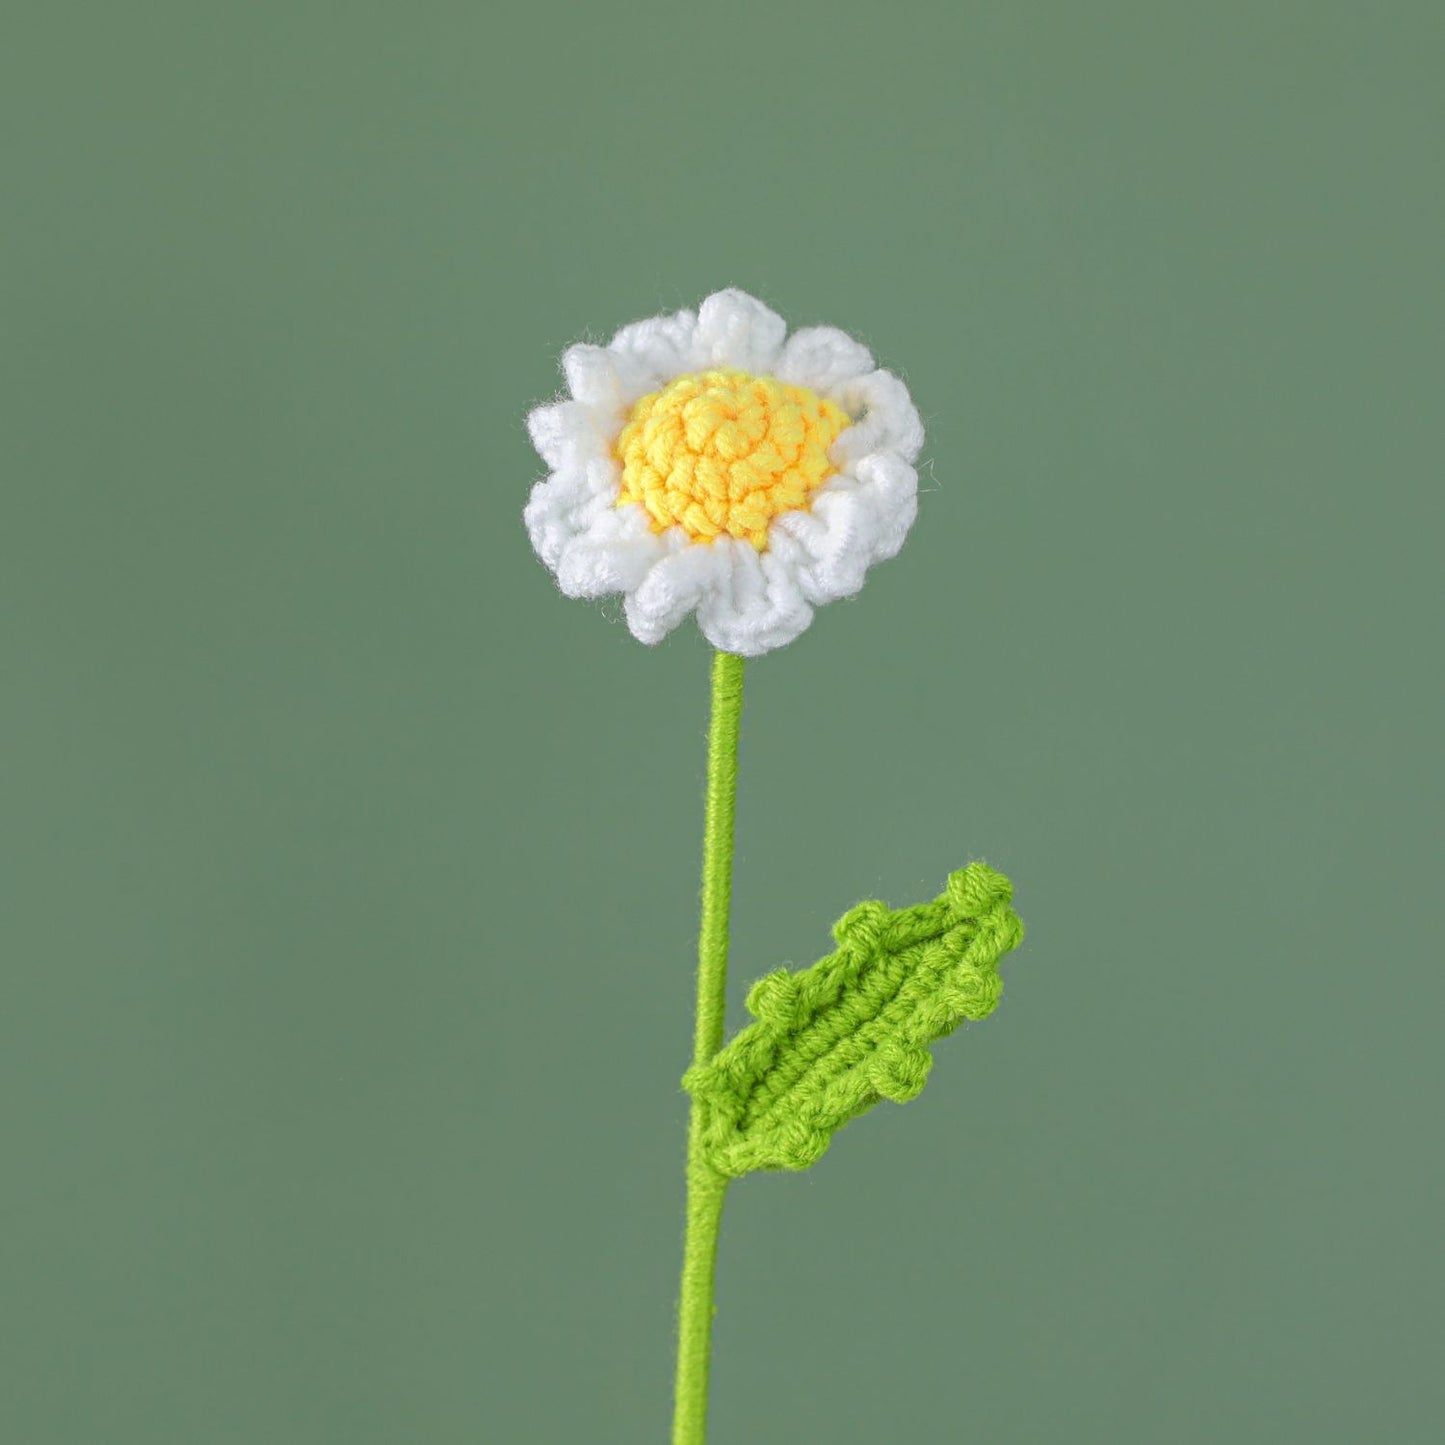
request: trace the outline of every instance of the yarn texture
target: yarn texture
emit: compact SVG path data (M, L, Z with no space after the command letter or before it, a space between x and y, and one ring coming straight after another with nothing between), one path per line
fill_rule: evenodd
M748 294L729 288L707 297L698 308L625 326L605 345L575 344L561 358L569 396L531 411L528 432L549 473L532 488L523 516L534 548L566 596L588 599L621 592L628 626L639 641L656 644L691 614L715 648L737 656L758 656L796 639L811 623L816 607L856 594L871 566L898 553L918 512L916 460L923 444L923 427L903 381L875 365L867 348L834 327L805 327L789 335L782 317Z
M743 701L744 659L719 652L713 658L711 719L709 728L702 881L693 1059L695 1067L714 1057L722 1043L724 1031L738 747ZM687 1195L684 1255L679 1289L678 1334L674 1397L673 1445L702 1445L705 1440L717 1247L728 1178L710 1165L704 1132L705 1116L695 1100L689 1116L686 1178Z
M656 644L691 614L713 648L693 1049L682 1087L689 1093L685 1221L678 1299L672 1445L706 1445L719 1233L730 1183L753 1171L806 1169L822 1158L839 1129L884 1099L903 1103L920 1093L932 1067L931 1045L961 1025L990 1015L1001 995L1000 960L1024 938L1007 877L979 861L954 872L937 899L896 910L872 900L852 907L833 927L836 950L803 971L778 970L757 981L747 996L753 1022L724 1043L737 781L745 660L788 644L810 625L817 607L856 594L871 566L898 553L915 519L922 425L906 386L846 333L823 325L793 331L760 300L728 288L685 310L625 326L605 345L575 344L560 359L569 394L530 412L527 430L549 473L533 485L523 516L532 545L566 596L590 599L620 592L628 628L643 643Z
M966 1020L982 1019L994 1010L1002 990L998 961L1023 939L1023 925L1011 906L1011 886L1006 876L978 862L952 874L942 895L934 901L895 911L878 902L859 903L834 925L836 951L800 973L780 969L754 984L746 1003L757 1021L740 1032L712 1060L689 1069L683 1081L701 1112L707 1162L720 1174L734 1178L755 1170L808 1168L824 1154L837 1130L882 1099L905 1102L922 1091L933 1061L927 1047Z
M656 533L676 524L694 541L711 541L723 533L750 541L760 552L767 547L769 526L775 517L807 506L813 492L835 471L827 449L851 420L839 406L804 388L735 370L723 369L677 378L662 391L645 396L636 405L614 448L623 466L618 506L641 502Z

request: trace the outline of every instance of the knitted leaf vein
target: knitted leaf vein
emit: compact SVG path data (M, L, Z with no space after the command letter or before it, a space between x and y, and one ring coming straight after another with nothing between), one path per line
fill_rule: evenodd
M954 872L938 899L897 911L873 900L856 905L833 926L837 950L803 971L776 970L753 985L746 1004L755 1019L706 1063L691 1068L682 1081L702 1109L707 1160L718 1173L734 1178L755 1170L807 1168L823 1155L837 1130L883 1098L904 1103L921 1092L933 1060L928 1047L967 1019L983 1019L994 1009L1002 990L998 961L1023 938L1023 925L1012 907L1008 878L981 862Z

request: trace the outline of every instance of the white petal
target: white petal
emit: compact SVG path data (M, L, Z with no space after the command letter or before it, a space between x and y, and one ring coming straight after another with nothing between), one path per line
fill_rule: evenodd
M818 326L797 330L787 340L775 371L779 379L827 395L836 388L872 370L874 361L867 348L844 332L832 327Z
M726 560L716 546L688 542L681 530L674 528L664 535L663 541L668 554L653 566L641 582L625 598L625 613L632 634L644 643L655 644L669 633L693 610L715 581Z
M576 400L602 412L618 411L623 405L627 388L625 373L635 370L621 357L607 348L583 343L571 346L563 354L561 364L569 389Z
M890 452L879 452L862 459L853 469L860 493L867 495L871 501L874 520L874 534L872 540L872 561L890 560L900 550L917 515L917 471L900 456Z
M769 550L793 575L800 592L816 606L854 595L863 584L871 557L871 508L854 492L835 492L816 498L810 511L794 513L775 522L769 534Z
M567 547L573 540L589 532L597 518L612 508L618 487L615 463L595 461L586 466L561 469L533 487L524 511L524 521L535 550L547 566L555 572Z
M634 503L623 507L609 506L595 515L586 531L565 543L555 570L559 588L569 597L594 597L635 588L665 553L661 538L651 530L645 510Z
M790 571L802 595L815 606L854 595L862 586L870 565L897 555L916 516L916 473L905 461L887 454L878 454L859 464L856 474L835 476L814 498L810 509L781 516L770 528L768 553Z
M578 504L582 499L584 482L581 472L563 471L550 476L533 487L523 513L524 522L534 548L545 564L554 571L567 544L585 528L585 522L578 518Z
M633 369L633 373L643 384L643 390L628 399L632 401L676 376L687 373L695 368L694 356L697 319L692 311L684 310L671 315L658 316L623 327L613 336L608 348Z
M830 450L830 457L841 467L873 452L885 450L894 452L908 462L915 460L922 447L924 436L921 420L904 383L889 371L879 369L848 381L836 390L835 400L858 421L840 435Z
M765 554L760 555L748 541L726 537L712 543L713 550L722 552L728 561L697 607L698 626L715 648L745 656L758 656L790 642L806 629L812 618L812 610L787 567Z
M786 326L781 317L755 298L739 290L730 288L710 295L699 307L694 353L697 364L704 366L731 366L757 374L771 373L779 357L786 333Z
M607 442L594 410L577 401L564 401L536 407L528 416L527 426L534 448L550 468L584 467L588 462L607 453Z

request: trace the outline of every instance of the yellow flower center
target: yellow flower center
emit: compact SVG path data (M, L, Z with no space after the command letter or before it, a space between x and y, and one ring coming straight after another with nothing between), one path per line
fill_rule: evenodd
M694 540L710 541L723 534L746 539L763 551L770 522L779 514L808 507L812 493L835 471L826 454L836 438L852 421L844 410L807 389L728 368L677 377L661 391L644 396L635 405L613 448L623 468L618 505L638 502L648 511L654 532L678 525Z

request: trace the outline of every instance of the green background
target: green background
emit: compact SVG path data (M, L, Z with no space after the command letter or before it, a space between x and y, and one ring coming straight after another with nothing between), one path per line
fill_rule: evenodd
M921 517L906 551L792 646L751 666L744 724L732 1009L752 976L823 952L831 920L861 896L911 903L972 856L1007 870L1030 929L997 1015L942 1045L925 1095L854 1124L812 1173L746 1180L724 1220L714 1404L717 1443L1436 1441L1442 1428L1440 706L1443 16L1438 4L284 4L16 5L3 49L3 996L0 1024L0 1438L17 1445L661 1441L668 1419L708 656L691 622L653 651L628 637L617 606L565 601L531 553L518 514L539 467L521 427L567 343L737 283L800 323L840 323L906 376L929 426Z

